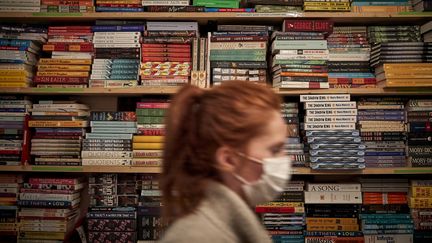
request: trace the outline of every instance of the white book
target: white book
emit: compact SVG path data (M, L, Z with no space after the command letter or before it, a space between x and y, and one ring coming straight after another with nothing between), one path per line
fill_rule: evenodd
M333 101L350 101L350 94L335 94L333 95L300 95L300 102L314 102Z
M362 204L362 192L317 192L313 192L305 191L305 203L308 204Z
M336 192L360 192L361 190L361 184L359 183L307 183L306 189L307 191L324 192L328 191L327 192L331 191Z
M147 24L147 30L150 31L198 31L198 23L196 22L166 22L152 21L148 21Z

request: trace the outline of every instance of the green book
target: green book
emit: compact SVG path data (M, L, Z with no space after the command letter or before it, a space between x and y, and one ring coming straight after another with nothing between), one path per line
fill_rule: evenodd
M239 8L239 1L237 0L194 0L193 2L193 6L200 6L216 8Z
M160 117L164 117L167 111L167 109L146 109L142 108L144 109L137 109L136 111L136 115L139 116L149 116Z

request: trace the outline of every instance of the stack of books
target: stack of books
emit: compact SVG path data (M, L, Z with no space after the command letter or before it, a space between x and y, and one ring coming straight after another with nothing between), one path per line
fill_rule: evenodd
M209 33L210 39L210 60L212 63L212 75L211 79L213 85L219 85L223 82L230 81L244 81L253 82L257 84L266 84L267 80L267 72L264 67L259 69L253 68L226 68L222 65L214 63L219 62L223 63L228 62L243 62L254 63L258 66L266 62L267 44L269 35L268 33L269 27L265 26L233 25L218 25L218 31Z
M180 86L188 83L191 75L192 53L192 43L195 38L199 37L198 22L147 22L142 44L141 61L141 68L140 73L142 86Z
M38 56L40 53L42 44L46 42L47 38L47 31L45 28L21 26L16 27L14 26L0 25L0 87L28 87L32 86L32 81L34 74L34 68L37 64Z
M0 96L0 128L3 132L0 135L0 165L12 165L29 164L29 145L30 133L27 124L29 118L29 114L32 104L30 100L17 96Z
M141 0L95 0L96 9L94 10L97 12L142 12L143 10Z
M389 13L408 12L413 10L412 5L410 0L378 0L380 1L372 0L353 0L352 4L351 5L352 12L363 13Z
M20 228L19 241L26 241L30 240L37 241L43 241L47 242L51 240L66 241L70 238L81 219L80 214L81 191L84 187L85 182L83 178L75 177L66 178L48 177L30 177L24 184L21 190L18 204L20 207L19 217L20 221Z
M139 76L138 78L140 58L140 42L141 32L144 31L145 26L141 24L128 25L124 25L120 23L114 23L114 25L110 25L106 22L99 22L98 25L93 26L92 29L94 32L94 39L95 57L90 78L90 87L102 87L113 88L134 87L138 85Z
M349 27L335 27L332 34L327 39L328 43L329 55L328 69L329 73L329 82L331 88L346 88L369 87L376 87L376 81L375 76L369 65L370 53L370 45L367 38L367 30L366 26L351 26Z
M162 197L158 180L158 176L154 174L143 174L138 176L138 181L139 185L140 193L139 205L137 209L138 213L138 223L137 227L138 235L138 240L147 241L154 241L159 239L163 233L164 227L166 226L163 221L161 216L162 204L161 200Z
M305 217L304 210L304 181L290 181L289 183L280 197L274 201L256 206L256 212L261 213L262 222L272 238L273 242L283 242L288 241L303 242L304 240Z
M420 42L421 40L420 30L420 26L416 25L398 25L394 26L368 26L368 39L371 44L399 42ZM402 47L405 43L401 43Z
M31 118L28 124L30 128L34 128L35 132L31 140L31 153L34 165L47 165L76 166L81 165L81 141L85 133L85 128L89 126L87 120L89 113L89 106L73 101L59 101L47 100L45 101L40 101L36 104L34 104L31 113Z
M414 222L414 242L425 243L430 242L432 238L432 221L431 217L432 213L432 180L411 180L409 203L411 211L411 215Z
M93 0L68 1L48 0L40 0L40 12L69 13L79 13L94 12L94 5Z
M281 108L281 112L284 119L287 125L288 131L288 135L286 139L285 148L285 153L291 157L292 165L294 167L305 167L305 165L308 160L304 150L304 145L300 139L299 114L299 108L297 102L283 102Z
M37 87L87 87L88 83L93 55L93 34L90 26L64 26L60 27L49 27L48 32L48 43L43 45L43 51L51 53L51 58L41 58L37 67L37 72L34 81Z
M31 0L19 1L19 2L12 0L1 0L0 3L0 12L40 12L42 11L41 6L41 0ZM42 3L43 5L43 0Z
M17 216L18 215L17 198L18 200L19 191L22 186L23 180L22 175L10 174L2 174L0 177L0 212L2 220L0 223L0 234L3 242L14 242L17 238L19 230L19 224Z
M89 181L89 185L90 207L87 219L88 235L89 242L136 242L137 237L136 228L136 206L138 203L137 186L136 182L137 176L126 174L100 174L90 176Z
M367 167L403 167L407 166L406 155L405 149L406 131L405 118L404 101L398 98L385 97L387 98L361 98L358 102L358 111L359 109L358 123L362 138L366 147L365 160Z
M162 167L163 141L165 133L165 127L164 123L165 115L169 106L169 102L138 102L136 111L137 117L138 135L133 136L133 160L132 165L136 166L157 167Z
M330 183L308 183L305 193L306 221L306 233L305 242L363 242L363 235L360 230L358 219L359 209L362 202L361 187L360 183L340 183L336 184Z
M375 67L375 71L379 87L392 87L396 88L413 87L432 87L432 63L417 63L422 61L421 57L414 63L385 63L379 66ZM407 51L413 53L420 53L427 49L432 48L431 43L425 43L419 42L417 47L413 47L413 51ZM414 49L418 49L416 52ZM411 62L408 59L407 62Z
M276 13L297 12L301 12L302 10L303 4L303 0L247 0L246 3L248 7L254 7L256 12L265 13Z
M272 63L273 87L284 88L329 88L327 63L329 54L326 37L333 32L333 23L326 20L284 20L283 27L283 32L274 32L272 35Z
M83 165L122 166L120 165L130 166L132 162L132 137L135 132L136 134L136 117L135 112L92 112L91 115L91 123L90 121L91 132L86 134L86 139L84 139L82 151Z
M350 12L351 10L351 2L348 0L331 0L327 1L311 0L304 0L303 10L306 12L307 11L322 12Z
M310 168L315 169L365 169L364 158L364 146L361 142L358 129L356 131L357 111L356 101L350 101L350 95L339 94L333 95L300 95L300 101L304 103L306 114L304 121L304 129L306 134L310 157Z
M411 99L408 103L406 108L407 112L408 140L407 142L408 146L408 161L410 166L415 167L427 167L432 166L432 127L429 125L432 120L432 99Z
M407 205L407 197L409 185L407 179L369 179L361 178L363 197L363 201L362 212L360 216L362 225L362 230L365 238L365 242L372 242L382 238L392 240L392 242L413 242L413 221L409 213L409 209Z

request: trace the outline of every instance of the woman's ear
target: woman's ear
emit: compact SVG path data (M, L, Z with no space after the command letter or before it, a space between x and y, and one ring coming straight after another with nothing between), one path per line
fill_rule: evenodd
M234 150L226 146L223 146L218 148L215 154L215 158L217 166L221 171L226 172L232 172L236 170L236 168L238 168L240 161L239 157L235 155Z

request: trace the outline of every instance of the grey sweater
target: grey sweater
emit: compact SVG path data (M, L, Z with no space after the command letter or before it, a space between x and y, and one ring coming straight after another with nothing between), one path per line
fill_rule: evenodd
M220 183L210 183L207 192L207 196L197 209L195 213L188 215L176 221L168 228L160 242L163 243L193 243L197 242L216 243L271 243L270 237L256 216L248 205L233 191Z

